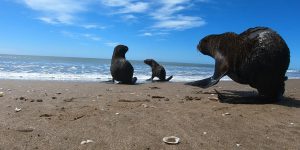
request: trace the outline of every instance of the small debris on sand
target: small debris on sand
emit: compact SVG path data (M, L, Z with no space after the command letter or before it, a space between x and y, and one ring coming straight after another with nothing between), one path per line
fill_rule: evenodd
M150 102L150 100L149 99L139 100L131 100L121 99L117 101L120 102Z
M27 101L28 99L24 97L20 97L15 99L18 100L18 99L21 100Z
M216 97L208 97L209 100L215 101L219 101L220 100Z
M240 147L242 145L240 144L236 144L237 147Z
M34 130L31 128L27 128L29 129L18 129L15 131L22 132L32 132Z
M227 112L228 113L223 113L222 116L231 115L231 114Z
M4 92L0 92L0 97L3 97L4 96Z
M143 104L141 105L145 108L148 108L148 105L147 104Z
M202 94L215 94L215 91L209 90L211 91L202 91Z
M203 132L203 135L206 135L207 133L208 132Z
M155 89L159 89L161 88L155 86L153 87L148 87L152 90Z
M56 97L52 97L53 100L58 98Z
M94 143L94 141L92 140L86 140L85 142L85 140L80 143L82 145L90 143Z
M185 96L184 100L188 101L197 100L201 100L201 97L197 97Z
M71 97L73 98L64 99L65 102L71 102L76 98Z
M43 114L39 116L42 117L50 117L54 115L49 114Z
M119 115L119 113L114 113L117 115Z
M181 139L175 136L168 136L170 137L165 137L163 138L163 142L165 142L167 144L178 144L180 140Z
M43 100L42 99L38 99L35 101L39 102L43 102Z
M166 98L162 96L152 96L152 98L154 98L157 99L155 98L159 99Z
M15 108L15 112L17 112L21 111L21 108Z
M189 96L185 96L185 98L184 99L188 101L194 100L193 99L193 97Z
M72 120L77 120L84 117L86 115L82 115L80 116L76 117Z

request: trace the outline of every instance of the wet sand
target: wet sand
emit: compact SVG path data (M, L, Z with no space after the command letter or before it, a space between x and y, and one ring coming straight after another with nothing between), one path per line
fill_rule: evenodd
M205 89L185 85L181 83L151 83L135 85L123 85L100 83L74 82L39 81L1 80L0 91L5 93L0 99L0 149L43 149L47 150L54 149L89 149L156 150L160 149L173 150L222 149L300 149L300 80L288 80L286 85L285 100L274 104L240 104L220 103L214 90L235 96L256 95L256 90L248 86L239 84L229 81L223 81L211 88ZM165 144L162 139L167 136L176 136L180 138L180 143L176 145ZM84 144L80 142L92 139L90 143ZM17 113L16 108L21 109Z

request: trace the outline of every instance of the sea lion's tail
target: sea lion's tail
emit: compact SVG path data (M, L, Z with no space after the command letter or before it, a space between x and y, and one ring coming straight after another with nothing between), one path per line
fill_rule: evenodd
M174 76L171 76L167 78L166 81L170 81L173 77Z

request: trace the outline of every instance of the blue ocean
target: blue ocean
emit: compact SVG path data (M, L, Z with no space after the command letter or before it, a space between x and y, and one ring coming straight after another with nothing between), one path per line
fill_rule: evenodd
M0 79L34 80L46 80L69 81L87 81L96 82L107 81L111 79L110 70L110 59L79 58L63 57L37 56L6 55L0 55ZM212 75L214 70L214 65L210 64L196 64L180 63L162 62L158 62L165 67L167 73L167 77L173 75L172 82L184 82L197 80L202 79L208 77ZM150 78L151 74L151 68L143 63L143 61L136 61L130 60L135 69L134 75L138 78L139 83L145 82L146 79ZM287 76L291 79L300 79L300 70L291 70L293 69L287 71ZM227 77L223 77L222 80L231 80Z

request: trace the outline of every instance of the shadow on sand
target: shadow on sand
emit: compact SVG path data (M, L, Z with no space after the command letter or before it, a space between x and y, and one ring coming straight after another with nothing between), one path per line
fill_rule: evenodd
M269 103L280 105L289 107L293 107L300 108L300 100L290 97L282 97L280 100L268 98L260 96L258 96L258 93L254 91L239 91L227 90L223 90L222 93L216 90L215 90L218 95L219 100L221 103L238 104L271 104Z

